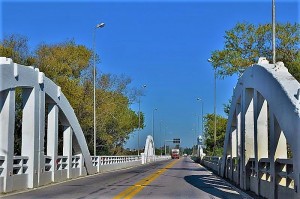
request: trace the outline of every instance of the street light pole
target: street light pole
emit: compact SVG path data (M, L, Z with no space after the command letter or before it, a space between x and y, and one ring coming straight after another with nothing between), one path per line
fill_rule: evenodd
M95 51L96 29L98 28L102 28L106 25L103 23L99 23L101 24L96 24L98 25L94 28L93 41L93 66L94 64L93 71L93 103L94 121L94 156L96 156L96 61L95 59L96 55Z
M214 69L214 150L215 152L216 144L216 69Z
M153 112L152 125L152 134L154 145L154 153L153 153L155 156L155 146L154 133L154 113L157 109L156 107L154 110L153 108Z
M194 130L194 134L193 138L194 136L193 141L193 145L192 152L194 156L195 154L195 142L196 132L196 128L194 129L192 129L192 133Z
M203 110L204 106L204 102L202 99L202 107L201 116L202 114L201 118L202 116L201 123L202 124L201 131L201 135L203 135L203 114L204 108Z
M202 99L201 98L197 98L197 100L201 101L201 106L202 104L201 111L201 119L202 117L201 122L201 133L203 136L203 108L204 104L203 106L204 103Z
M138 126L139 124L138 129L138 156L139 154L139 148L140 134L140 95L139 97L139 109L138 116L139 122ZM146 88L146 85L143 85L143 88Z
M276 20L275 9L275 0L272 0L272 48L273 60L273 64L277 63L276 62L276 25L275 18Z
M216 69L214 66L214 147L213 152L215 151L216 143ZM212 63L214 61L211 59L207 59L209 60L207 61Z
M165 154L166 156L166 132L167 126L165 126L165 130L164 139L164 144Z

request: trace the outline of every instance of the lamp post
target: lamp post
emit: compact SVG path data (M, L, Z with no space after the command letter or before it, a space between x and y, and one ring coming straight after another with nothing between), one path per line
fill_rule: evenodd
M166 134L167 126L165 126L164 140L164 144L165 156L166 154Z
M192 152L194 156L195 154L195 142L196 132L196 128L194 129L192 129L192 131L194 134L193 138L194 136L193 141L193 145Z
M93 88L94 86L93 93L93 99L94 111L93 109L94 115L94 156L96 156L96 63L95 56L96 58L95 47L96 33L96 29L98 28L102 28L106 25L103 23L98 23L94 29L93 40L93 66L94 64L93 71Z
M216 142L216 69L214 66L214 149L213 149L215 152ZM213 60L212 59L208 59L208 63L209 62L213 63Z
M154 110L153 108L153 112L152 123L152 134L154 146L154 153L153 153L155 156L155 147L154 134L154 112L158 110L156 107Z
M162 121L160 121L160 135L161 135ZM161 144L160 153L161 151L161 157L162 155L162 140L160 144Z
M276 21L275 8L275 0L272 0L272 52L273 58L272 56L273 62L273 64L276 64L276 24L275 19Z
M201 101L201 106L202 104L201 111L201 119L202 117L201 122L201 133L203 136L203 105L204 103L202 99L201 98L197 98L198 101Z
M138 117L139 121L138 126L138 156L139 154L139 148L140 134L140 95L139 97L139 108ZM143 85L142 88L146 88L146 85Z

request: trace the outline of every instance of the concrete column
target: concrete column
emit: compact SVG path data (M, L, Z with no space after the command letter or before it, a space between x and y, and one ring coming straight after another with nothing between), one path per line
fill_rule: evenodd
M237 156L237 132L236 126L231 128L234 128L231 134L231 153L232 155L231 158L232 156L231 161L231 172L230 176L232 180L234 179L233 176L233 158L236 158Z
M267 102L259 92L255 91L254 94L254 133L255 139L254 137L255 142L254 146L255 154L255 171L257 179L256 186L254 192L259 195L260 191L260 178L258 174L259 174L259 160L262 158L268 158L268 106Z
M242 119L241 114L242 116L241 109L241 105L239 101L236 106L236 116L237 126L236 130L237 148L237 157L239 158L238 162L238 166L237 171L239 175L238 180L239 178L238 185L241 185L242 179L242 171L241 167L243 151L242 148L242 138L241 140L242 135L241 130L242 126L241 125L242 121L241 121Z
M237 114L235 109L235 111L231 129L231 153L232 157L237 157L238 153L237 155L237 149L238 145L237 141L238 143L237 136Z
M252 89L245 89L244 92L243 112L244 118L244 159L243 163L244 183L244 189L249 191L250 187L250 165L248 164L249 158L254 158L254 113L253 94L254 90Z
M76 137L77 136L72 136L72 143L71 141L72 145L71 143L72 148L70 148L74 151L74 155L79 156L80 156L80 162L79 166L80 170L80 176L84 175L85 174L84 171L84 162L83 157L80 146L79 145L78 141Z
M225 165L222 165L222 167L224 167L225 171L225 177L229 178L231 177L232 169L232 141L231 143L232 137L232 127L231 127L229 135L229 137L227 145L226 156ZM228 157L230 157L230 161L228 166L227 163L228 165ZM228 170L228 167L230 167L230 170ZM220 174L222 172L221 170ZM222 162L220 163L222 164Z
M55 175L57 168L57 162L56 164L58 153L58 112L59 110L57 105L55 104L49 104L48 109L48 117L47 136L47 155L48 155L52 157L52 163L51 167L52 175L52 181L55 181Z
M28 173L28 188L33 188L38 186L38 170L39 160L38 155L39 157L39 97L39 93L38 89L34 88L24 88L22 95L23 105L22 128L22 150L21 152L22 156L28 156L29 158L27 163L28 167L26 173Z
M13 167L14 145L14 138L15 116L15 90L13 89L12 89L0 92L0 143L1 141L0 148L0 156L4 156L5 158L3 165L4 169L0 175L4 177L3 190L4 192L8 192L12 191L13 187L12 175L13 173Z
M270 129L270 158L269 156L270 162L270 173L271 177L270 192L270 198L277 198L276 173L276 169L275 162L277 158L287 158L287 150L286 139L279 125L275 116L271 110L269 111Z
M232 157L237 157L237 144L238 146L237 139L237 130L236 128L232 131L231 135L232 133L231 138L231 145L232 149L231 147L232 153L231 151Z
M68 158L67 164L68 162L67 171L67 176L68 178L72 178L72 171L71 173L72 165L72 136L73 132L71 127L70 126L68 127L65 126L64 128L63 137L63 156L67 156Z
M39 167L38 165L39 171L39 179L38 177L39 185L41 185L41 176L45 171L44 172L45 164L44 144L45 136L45 96L44 85L42 84L40 85L39 96L39 156L38 154L39 160Z

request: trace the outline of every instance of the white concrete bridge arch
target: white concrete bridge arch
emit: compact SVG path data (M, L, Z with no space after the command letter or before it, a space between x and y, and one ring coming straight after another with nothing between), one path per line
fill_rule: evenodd
M269 63L264 59L260 59L258 64L248 68L240 78L234 90L227 126L224 147L224 152L221 167L221 175L231 179L243 189L249 189L262 196L269 198L281 197L283 193L287 197L299 197L300 149L300 84L288 71L282 62L275 65ZM292 154L292 160L287 157L288 146Z
M85 138L79 123L73 109L59 87L36 68L29 66L24 66L14 63L10 58L0 57L0 193L29 188L33 188L54 182L64 181L68 179L95 173L114 170L142 164L158 160L163 160L170 157L155 157L153 152L154 148L154 144L152 136L147 137L144 154L144 158L137 156L90 156ZM15 155L14 150L15 121L16 117L16 89L22 89L22 139L21 154ZM63 140L63 154L58 154L58 134L62 132ZM63 128L58 128L60 124Z
M96 172L96 168L92 164L91 159L83 133L75 114L71 106L59 87L36 68L23 66L12 62L10 58L0 57L0 99L0 156L2 160L1 168L1 174L4 186L3 191L8 192L23 186L31 188L47 183L50 174L50 180L53 181L61 175L74 176L82 175L84 173L92 174ZM15 88L22 88L23 107L22 114L22 141L21 156L18 160L14 156L15 107L16 95ZM63 125L64 129L63 135L64 139L63 148L63 157L58 157L58 121ZM44 146L45 132L45 114L46 106L48 106L47 121L47 146ZM58 167L64 167L64 165L71 167L66 174L60 172ZM86 169L78 171L73 171L78 174L71 173L71 168L82 168L81 164L84 164ZM21 174L27 175L26 180L21 180ZM78 162L79 158L75 155L81 156L82 162ZM44 147L47 147L47 154L44 154ZM51 174L47 172L52 170Z
M152 136L150 135L148 135L146 139L145 147L144 152L142 155L143 157L143 163L145 163L155 161L154 148L154 141Z

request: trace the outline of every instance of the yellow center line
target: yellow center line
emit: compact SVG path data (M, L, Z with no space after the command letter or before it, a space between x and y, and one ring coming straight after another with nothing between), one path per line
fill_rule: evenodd
M174 166L174 164L176 164L178 160L175 160L168 164L163 168L158 170L146 177L139 181L133 185L129 187L114 197L114 199L119 199L123 198L126 199L130 199L132 198L142 190L149 184L161 175L170 168Z

